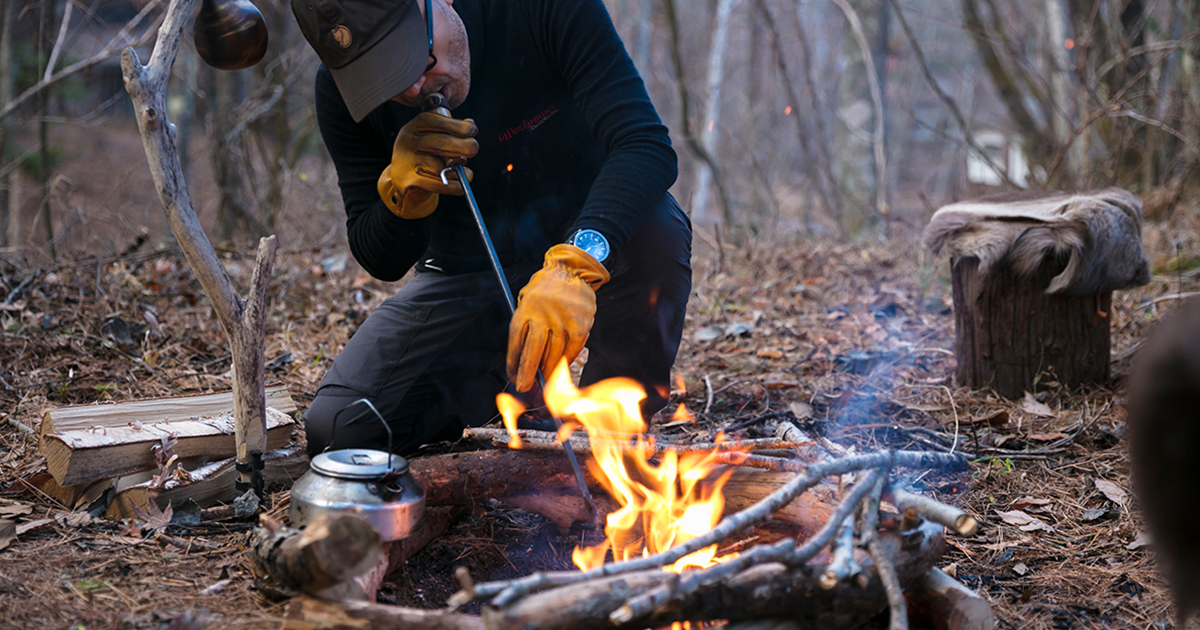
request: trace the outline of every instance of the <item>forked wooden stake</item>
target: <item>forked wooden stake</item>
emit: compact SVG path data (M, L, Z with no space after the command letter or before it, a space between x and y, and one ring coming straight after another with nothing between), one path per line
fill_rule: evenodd
M277 244L274 235L260 239L248 297L238 295L197 218L190 197L176 147L176 130L167 118L167 88L186 24L193 11L194 0L171 0L166 17L160 27L149 62L142 66L133 48L124 49L121 64L125 87L131 97L151 172L169 223L189 265L212 303L215 312L230 341L234 380L235 437L241 484L253 485L252 454L265 451L264 340L268 285L273 266Z

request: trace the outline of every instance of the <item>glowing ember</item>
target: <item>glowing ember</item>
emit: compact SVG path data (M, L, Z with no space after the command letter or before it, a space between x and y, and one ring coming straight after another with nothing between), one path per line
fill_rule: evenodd
M641 416L639 404L646 394L639 384L629 379L615 378L597 383L581 391L572 384L565 361L554 372L547 383L545 399L550 411L560 418L573 420L559 434L559 441L567 439L575 422L584 427L590 437L593 459L587 462L591 471L621 507L607 516L605 531L608 540L592 548L576 548L572 559L582 571L602 565L610 548L616 561L654 554L707 533L720 519L724 505L721 489L732 471L726 472L712 483L702 484L717 463L717 452L679 454L666 450L657 466L650 460L654 453L654 441L645 435L646 425ZM682 558L669 568L678 572L690 567L704 567L721 561L714 545ZM510 433L515 432L515 414L510 418L502 404L501 410Z

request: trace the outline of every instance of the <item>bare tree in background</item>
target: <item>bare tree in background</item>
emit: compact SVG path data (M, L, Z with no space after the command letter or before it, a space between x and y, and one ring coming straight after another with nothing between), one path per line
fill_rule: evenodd
M724 79L724 74L730 17L739 0L718 0L713 28L712 43L708 63L704 117L704 129L701 133L700 142L708 154L716 156L718 147L718 124L720 119L721 89ZM709 185L713 175L713 167L706 162L699 165L691 206L691 215L693 220L702 224L710 222L707 212L709 193ZM731 218L726 212L725 222L729 223Z
M14 3L9 0L0 4L0 103L8 103L12 98L14 81L13 68L12 23L14 19ZM0 247L10 246L10 228L12 220L14 195L10 195L12 178L11 169L4 164L4 158L8 144L8 124L7 119L0 117L0 169L4 170L0 177Z
M1195 72L1173 72L1195 62L1197 30L1196 15L1200 2L1188 0L1189 8L1173 1L1157 8L1170 24L1166 29L1147 30L1149 5L1140 0L1047 0L1035 12L1024 3L1006 4L997 0L961 0L964 24L972 36L992 82L1031 160L1043 170L1043 186L1077 188L1116 184L1144 190L1195 171L1200 156L1195 129L1200 123L1196 116ZM1046 34L1033 51L1023 44L1026 34L1044 25ZM1178 151L1163 151L1162 146L1180 147Z

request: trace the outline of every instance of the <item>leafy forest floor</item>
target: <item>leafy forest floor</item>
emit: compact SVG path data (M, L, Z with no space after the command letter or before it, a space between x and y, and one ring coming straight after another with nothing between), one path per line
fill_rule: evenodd
M1113 295L1113 379L1105 386L1070 392L1047 378L1024 400L1012 401L954 385L954 330L947 265L920 247L916 233L845 245L797 240L757 241L716 254L698 238L693 295L676 371L683 379L674 396L696 415L696 424L672 428L705 439L723 427L753 436L756 419L770 413L787 413L806 429L862 451L880 448L957 449L977 455L969 473L916 475L906 480L939 499L962 506L984 524L973 538L953 537L942 565L991 602L1000 628L1149 627L1173 622L1169 596L1154 563L1130 489L1124 434L1123 386L1132 351L1158 318L1179 303L1172 295L1196 291L1200 225L1193 207L1146 225L1144 238L1156 272L1149 286ZM26 268L0 259L0 518L16 519L20 534L0 551L0 628L267 628L277 626L283 608L256 590L244 551L250 522L210 526L169 525L166 534L196 543L188 549L155 541L149 526L92 519L31 490L20 481L46 471L31 434L46 407L228 390L231 386L229 349L203 293L176 249ZM266 351L270 380L285 382L303 411L331 362L363 317L398 287L371 279L338 251L283 251L275 267ZM494 505L466 518L386 582L380 601L412 606L437 607L454 587L453 567L467 563L476 579L496 579L567 565L575 538L520 510ZM223 254L234 283L245 290L253 257L249 249ZM280 502L285 490L277 487L269 499Z

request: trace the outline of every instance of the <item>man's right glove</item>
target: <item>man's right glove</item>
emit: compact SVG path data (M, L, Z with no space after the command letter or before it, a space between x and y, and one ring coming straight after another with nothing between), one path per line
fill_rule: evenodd
M520 293L518 303L510 323L507 358L507 375L519 392L530 391L539 368L547 376L563 359L569 364L582 352L592 328L596 311L596 289L610 280L610 274L603 265L582 249L568 244L557 244L545 254L543 268L535 273Z
M377 186L381 199L394 214L403 219L419 219L430 215L437 207L439 194L463 195L463 188L457 177L449 178L449 184L443 184L440 174L443 170L477 154L479 144L473 139L478 130L472 119L460 120L424 111L403 127L398 134L394 144L391 164L381 174ZM473 175L470 169L465 169L469 182Z

